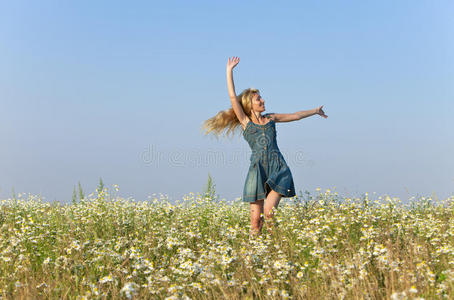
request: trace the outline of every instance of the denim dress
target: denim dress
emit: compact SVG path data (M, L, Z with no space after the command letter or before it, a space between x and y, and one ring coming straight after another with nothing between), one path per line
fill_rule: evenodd
M296 195L292 174L278 147L276 140L276 129L274 120L270 120L267 124L262 125L256 124L251 121L248 122L243 132L243 137L248 143L252 151L250 159L250 165L244 185L242 202L252 202L266 198L271 189L279 193L284 197L292 197Z

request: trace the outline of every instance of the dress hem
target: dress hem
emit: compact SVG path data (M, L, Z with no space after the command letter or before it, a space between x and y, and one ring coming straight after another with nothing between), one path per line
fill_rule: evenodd
M296 196L296 195L295 191L291 190L289 192L285 192L286 189L277 184L269 178L265 183L265 187L267 183L273 191L274 190L275 191L282 195L283 198L288 198ZM266 195L265 193L260 193L256 195L252 195L244 196L243 194L243 197L242 201L245 202L256 202L254 201L265 199Z
M284 197L286 198L290 197L294 197L296 195L295 191L291 190L291 189L286 192L285 191L286 189L277 184L273 181L270 179L269 179L266 181L272 184L269 184L273 190L279 193Z

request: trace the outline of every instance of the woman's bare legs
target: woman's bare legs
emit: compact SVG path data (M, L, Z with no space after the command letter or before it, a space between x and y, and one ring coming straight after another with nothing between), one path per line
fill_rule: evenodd
M266 225L269 232L271 232L271 227L272 229L274 221L273 223L274 210L276 210L282 197L282 195L277 192L273 190L271 190L267 196L265 201L264 208L264 213L266 220Z
M271 228L273 227L273 222L274 210L276 210L282 197L282 195L275 191L271 190L265 199L258 200L250 203L251 217L251 235L259 235L263 226L264 220L262 216L263 213L267 221L266 223L268 231L271 232Z
M254 236L260 235L263 224L263 217L260 215L263 214L264 203L264 199L261 199L250 203L251 221L251 235L256 235Z

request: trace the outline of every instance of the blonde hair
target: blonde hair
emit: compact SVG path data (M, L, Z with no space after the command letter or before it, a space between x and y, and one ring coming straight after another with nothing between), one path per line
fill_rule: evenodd
M203 123L202 127L205 131L205 135L212 133L218 138L227 127L226 136L228 136L230 132L233 136L235 130L239 125L241 128L241 124L236 115L232 107L228 109L220 111L214 116L207 120ZM260 94L259 90L254 88L249 88L242 91L237 97L238 100L243 109L244 112L250 119L252 114L252 98L254 94Z

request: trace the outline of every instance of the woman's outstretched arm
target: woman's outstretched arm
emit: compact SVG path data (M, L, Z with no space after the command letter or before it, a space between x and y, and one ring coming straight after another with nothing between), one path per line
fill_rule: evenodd
M314 109L308 110L299 111L294 113L286 114L273 113L269 116L276 122L287 122L296 121L313 115L318 114L323 117L326 118L328 117L324 112L322 108L324 106L323 105L319 107Z
M245 113L244 112L239 100L236 95L235 90L233 78L233 69L239 62L239 58L237 57L233 57L232 59L228 58L227 69L227 77L228 91L232 106L233 109L238 119L243 126L244 129L247 124L249 120L249 119Z
M298 120L304 118L317 114L318 114L323 117L326 118L328 117L324 112L322 109L323 105L319 107L314 109L301 111L296 112L295 114L297 114L298 118Z

